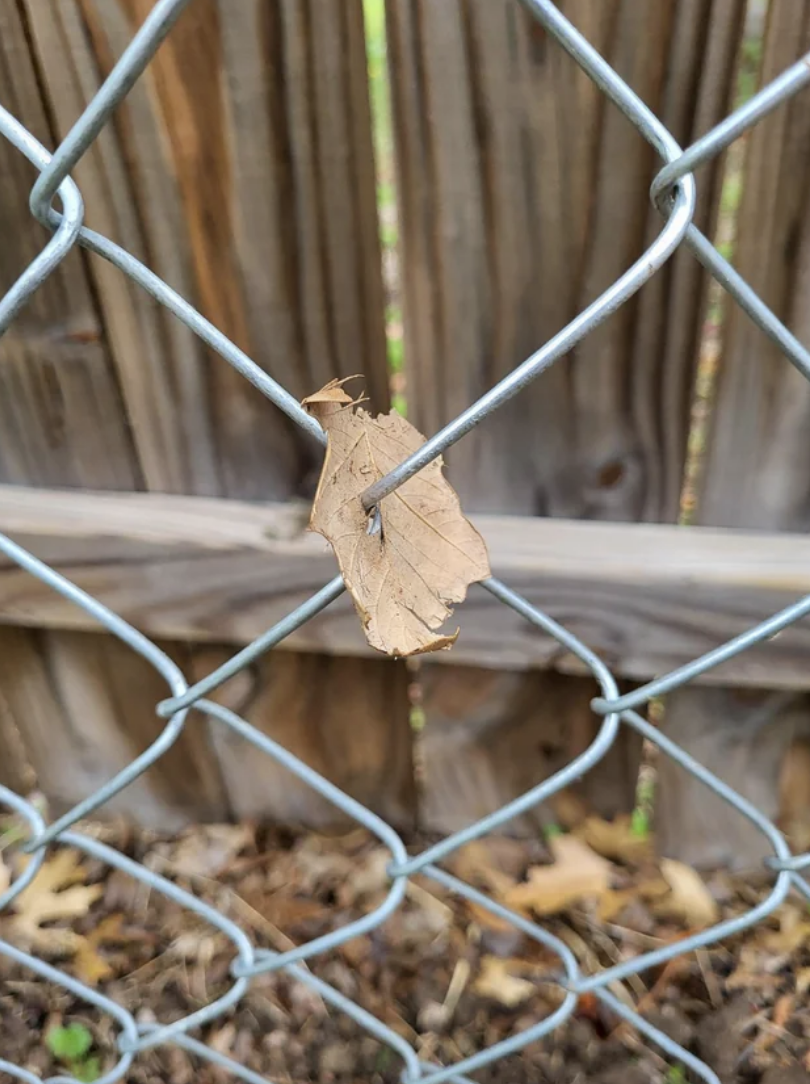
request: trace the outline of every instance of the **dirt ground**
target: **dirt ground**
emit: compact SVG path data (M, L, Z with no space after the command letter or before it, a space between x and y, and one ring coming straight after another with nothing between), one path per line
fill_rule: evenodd
M312 971L373 1013L414 1046L424 1060L448 1064L532 1026L559 1005L560 991L542 980L558 967L556 957L488 913L456 898L426 879L416 878L400 910L378 929L310 962ZM592 821L576 834L545 842L497 840L471 844L446 867L540 922L567 942L586 974L684 936L686 932L751 908L768 893L768 885L716 874L703 881L685 867L654 862L651 840L638 838L630 824ZM141 1023L172 1021L226 992L233 949L228 939L191 913L116 870L64 848L53 850L43 871L0 921L0 936L56 963L127 1007ZM793 1084L810 1079L810 911L799 899L790 899L769 921L727 943L702 950L613 987L612 992L705 1061L729 1084ZM220 908L258 944L280 951L343 925L374 907L385 895L387 853L363 831L334 838L239 826L197 828L168 841L115 826L89 826L89 831ZM199 1032L196 1037L273 1081L395 1084L403 1069L399 1058L307 988L282 974L258 977L239 1006ZM667 1060L587 995L568 1022L542 1041L473 1074L482 1084L536 1082L552 1084L683 1084L693 1078L682 1067ZM88 1049L69 1068L89 1081L114 1063L115 1024L93 1007L0 957L0 1056L43 1076L66 1072L65 1056L54 1054L54 1035L77 1026ZM142 1053L125 1078L132 1084L207 1084L232 1078L169 1046ZM0 867L11 877L20 869L12 823L0 835Z

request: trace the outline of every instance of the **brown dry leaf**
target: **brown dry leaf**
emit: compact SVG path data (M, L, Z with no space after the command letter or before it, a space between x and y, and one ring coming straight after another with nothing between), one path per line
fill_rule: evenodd
M260 918L268 921L279 930L287 930L302 924L319 921L327 914L327 907L318 900L283 891L275 891L269 894L252 892L245 894L244 899Z
M473 886L489 889L496 895L502 897L516 884L515 878L499 866L499 857L493 844L487 840L474 840L459 848L451 858L450 867L455 876Z
M635 882L629 886L616 889L610 889L601 897L597 913L600 921L605 922L614 921L624 908L634 903L647 907L671 896L672 890L670 885L663 876L658 874Z
M609 889L612 869L611 863L593 851L582 841L573 836L559 836L548 842L556 862L552 865L531 867L527 882L515 886L505 893L502 899L505 904L520 912L532 912L538 915L548 915L560 912L570 905L587 898L600 898Z
M520 960L504 959L492 956L484 956L481 960L481 970L472 987L473 992L480 997L494 1000L511 1009L520 1004L537 992L537 985L514 974L514 970L520 970L523 965Z
M174 872L192 876L214 878L227 869L241 852L253 845L255 841L255 829L249 824L211 824L202 826L195 826L183 833L179 840L166 850L164 857Z
M354 859L349 855L330 848L319 836L311 835L292 853L293 862L284 879L285 886L292 877L299 892L306 894L344 885L350 880L355 868Z
M745 944L741 949L735 959L736 966L731 974L725 979L724 985L727 992L745 991L749 994L754 991L763 996L774 995L782 982L782 977L767 970L769 957L761 944Z
M795 977L796 995L803 998L810 990L810 967L803 967L796 970Z
M557 824L570 832L580 825L588 817L590 810L588 803L570 789L566 788L548 798L548 805Z
M78 939L74 953L74 972L77 978L93 987L113 976L114 970L109 961L99 953L99 948L105 944L128 944L132 938L122 930L124 915L114 914L105 917L89 934Z
M371 646L390 655L405 656L451 647L459 631L446 636L436 633L452 614L452 604L464 601L468 586L491 575L485 541L461 512L459 498L443 476L440 456L379 503L380 528L369 534L370 519L361 502L361 493L423 445L424 437L397 412L371 417L335 380L302 401L305 408L318 420L328 435L327 449L310 519L310 529L323 535L333 547L342 574Z
M337 895L340 906L353 906L369 897L386 892L391 882L387 871L391 861L391 851L386 847L379 847L368 853L362 861L356 865L355 871L338 890Z
M778 913L779 923L779 930L763 930L759 939L761 945L770 956L783 956L790 955L802 948L810 939L810 923L805 909L788 904L779 909Z
M113 976L114 970L109 961L100 955L96 947L88 942L86 938L81 938L77 943L75 948L73 969L76 977L90 987L96 987L99 983L107 980Z
M656 914L682 921L690 928L701 929L716 923L719 918L719 908L702 878L694 869L676 860L663 858L660 862L661 872L671 888L670 894L656 902L654 909Z
M595 816L590 816L574 830L574 834L585 842L592 850L606 858L616 861L637 864L651 858L654 850L652 836L640 837L633 831L631 817L626 815L619 815L612 821L607 821Z
M625 888L621 889L609 889L601 895L597 911L597 918L600 923L609 923L615 921L628 905L638 898L638 894L635 888Z
M43 865L32 882L14 899L12 906L16 913L11 925L15 933L38 947L59 951L71 950L77 943L77 935L66 929L43 928L44 923L60 919L69 919L84 916L93 903L100 898L104 890L102 885L84 885L80 883L86 875L86 869L80 864L78 854L75 850L67 848L59 851Z

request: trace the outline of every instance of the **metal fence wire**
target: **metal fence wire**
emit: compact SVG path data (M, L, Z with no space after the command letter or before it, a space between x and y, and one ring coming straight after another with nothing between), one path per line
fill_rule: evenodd
M580 996L588 991L699 1080L720 1084L715 1072L616 998L608 985L755 925L775 911L793 887L810 900L810 886L801 873L810 865L810 854L793 857L783 835L754 807L636 713L636 709L810 614L810 595L698 659L622 697L608 667L578 639L495 578L480 586L550 635L585 663L602 691L592 708L603 720L593 744L557 774L497 811L410 858L397 831L234 713L204 697L335 600L345 590L340 576L208 677L190 687L176 665L147 637L10 539L0 535L0 552L89 614L152 665L165 678L172 695L156 707L166 724L158 739L120 773L49 826L30 802L1 786L0 801L21 815L31 830L24 848L33 858L0 899L0 912L34 879L52 844L68 844L124 872L210 922L233 942L232 986L224 996L171 1024L140 1024L120 1005L56 967L1 940L0 953L110 1015L119 1024L117 1064L98 1080L102 1084L121 1080L141 1051L170 1042L252 1084L266 1084L266 1079L194 1038L192 1032L226 1013L242 999L255 975L282 969L353 1020L403 1059L403 1082L467 1081L469 1074L540 1039L570 1017ZM773 885L766 899L745 913L689 937L593 974L584 974L568 946L540 926L506 909L441 868L440 862L462 845L492 831L582 776L606 754L622 725L633 728L702 782L760 830L772 846ZM255 947L239 926L187 891L73 827L138 777L176 741L191 708L215 720L285 767L375 835L390 849L390 886L383 904L359 920L280 954ZM300 964L380 925L401 906L410 876L420 873L511 923L557 955L563 999L557 1009L536 1025L446 1068L423 1063L405 1039ZM692 223L695 200L694 168L714 157L771 110L810 83L810 53L685 151L654 115L549 0L524 0L525 6L657 151L664 163L650 190L664 223L657 240L599 298L502 381L362 495L368 511L532 381L637 292L684 243L804 376L810 378L810 355ZM30 211L54 236L0 301L0 335L53 270L77 244L108 260L164 305L296 423L324 444L325 434L292 397L170 287L120 246L83 225L83 199L70 173L144 69L190 0L158 0L110 75L52 156L0 105L0 132L41 171L30 195ZM0 1051L0 1073L34 1084L41 1078L3 1059ZM62 1074L51 1082L75 1080ZM61 211L51 205L58 195Z

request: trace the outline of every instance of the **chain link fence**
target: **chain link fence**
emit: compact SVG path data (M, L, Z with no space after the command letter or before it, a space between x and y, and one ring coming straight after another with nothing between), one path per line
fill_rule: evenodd
M773 913L794 887L810 900L810 887L801 872L810 865L810 854L793 857L784 837L760 812L642 718L636 709L810 614L810 595L698 659L622 697L608 667L579 640L495 578L479 585L552 637L586 665L602 692L592 706L603 722L591 746L557 774L493 814L412 857L394 829L230 710L206 699L207 695L336 599L345 590L340 576L205 679L190 687L179 669L158 647L128 623L5 536L0 536L0 552L79 607L150 663L166 680L171 696L156 707L166 724L158 739L120 773L49 826L30 802L0 786L0 801L25 819L31 834L24 848L32 857L24 871L0 897L0 912L35 878L52 844L67 844L125 873L211 923L233 942L232 984L226 995L173 1023L140 1024L120 1005L56 967L1 940L0 954L105 1012L119 1024L117 1064L98 1079L103 1084L121 1080L141 1051L170 1042L252 1084L264 1084L266 1079L192 1037L195 1029L224 1015L243 998L254 976L282 969L353 1020L402 1059L404 1082L468 1081L468 1075L539 1040L571 1016L580 997L589 992L699 1080L720 1084L715 1072L616 998L609 985L749 928ZM510 911L442 869L440 863L463 844L488 834L578 779L607 753L622 726L632 728L691 773L762 832L772 848L773 885L765 900L745 913L687 938L592 974L584 974L569 947L542 927ZM283 953L256 948L239 926L195 896L101 842L72 828L147 770L176 741L192 708L234 732L287 769L379 838L390 851L390 885L384 903L360 919ZM405 897L408 878L419 873L509 922L557 955L563 997L557 1009L535 1026L445 1068L423 1063L405 1040L357 1004L306 970L304 962L377 927L396 911ZM366 510L378 513L384 498L532 381L637 292L683 243L806 378L810 378L810 355L691 222L696 198L692 170L715 156L770 111L810 83L810 53L684 152L666 129L549 0L524 0L527 8L657 151L664 163L650 190L664 223L659 236L630 269L564 329L361 497ZM158 0L104 84L55 152L51 155L0 105L0 132L41 171L30 197L30 211L54 236L0 301L0 335L54 269L77 244L113 263L182 321L297 424L323 444L326 435L293 398L171 288L125 250L83 225L83 197L69 175L148 63L190 0ZM4 1060L0 1051L0 1072L30 1084L40 1081L32 1072ZM74 1081L63 1074L50 1081ZM57 195L62 211L51 205Z

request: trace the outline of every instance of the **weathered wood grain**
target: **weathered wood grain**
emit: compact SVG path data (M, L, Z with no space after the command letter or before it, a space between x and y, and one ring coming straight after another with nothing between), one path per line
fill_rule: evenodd
M140 487L140 473L133 451L109 349L103 339L103 326L95 306L82 252L73 251L29 301L0 342L0 481L58 486L91 486L98 489L134 489ZM0 292L5 292L48 241L48 234L30 215L27 198L37 173L19 151L0 138ZM41 97L23 26L15 6L5 4L0 11L0 97L8 109L46 145L52 142L45 106Z
M363 371L376 408L388 403L384 317L361 1L324 5L314 0L247 0L238 4L201 0L189 7L133 89L73 172L85 198L87 224L117 241L160 275L292 393L302 397L332 377ZM5 340L0 372L0 459L4 481L281 500L313 492L322 450L178 321L103 259L76 253L54 279L47 312L38 293L30 312L47 316L46 326L18 320ZM153 687L112 640L20 633L19 666L5 669L3 686L43 779L61 770L75 796L121 766L123 754L155 732ZM46 5L22 2L3 6L3 99L51 147L67 134L152 6L151 0L70 0ZM150 772L150 809L144 788L132 788L129 812L171 825L181 816L225 815L240 789L232 772L225 788L218 776L204 727L187 731L202 766L193 779L199 795L161 785L178 767L168 760ZM381 742L394 708L378 660L357 660L353 690L335 677L332 660L283 656L274 663L276 677L288 669L290 682L333 682L361 734L379 725ZM18 273L46 238L25 207L33 175L6 147L11 173L4 172L3 233L15 241L3 250L0 267ZM42 704L33 719L57 719L94 749L90 770L66 737L57 764L49 763L45 732L18 709L40 689ZM276 781L275 810L284 807L284 788ZM378 782L381 792L389 788L388 764ZM317 740L317 719L301 729ZM64 679L43 684L57 669Z
M152 667L115 638L80 632L61 632L58 637L20 634L19 630L2 628L0 632L0 682L8 708L23 735L27 752L37 772L39 786L48 799L50 812L59 815L111 778L156 739L165 725L154 711L155 702L166 695L166 684ZM174 745L157 764L104 806L100 815L133 814L146 826L170 830L190 820L221 820L228 812L227 800L217 766L206 741L191 721ZM177 662L183 662L184 648L161 644Z
M142 485L141 465L134 447L113 356L84 255L77 249L54 271L0 341L0 476L4 481L128 490ZM3 717L1 757L16 786L28 790L34 781L25 761L54 809L63 810L113 774L157 736L163 725L154 715L154 697L163 686L152 670L111 638L4 628L0 642L0 685ZM205 815L221 817L227 808L207 740L188 732L166 760L104 810L137 810L146 822L171 824ZM0 290L8 286L46 241L46 234L28 212L28 194L36 174L18 152L0 140L0 232ZM0 12L0 98L45 145L53 145L48 104L43 98L26 28L16 5L2 5Z
M653 149L524 9L514 0L387 0L402 250L403 309L411 417L429 433L448 421L555 334L631 265L663 226L646 195L657 165ZM451 477L471 511L618 520L675 520L681 488L704 275L689 253L676 256L645 288L565 357L448 453ZM700 135L724 115L744 4L737 0L665 0L647 5L630 0L562 0L561 9L683 144ZM566 610L552 585L544 598L611 653L627 638L616 628L604 635L614 601L599 594L597 630L569 596ZM695 221L704 229L712 222L719 168L714 162L702 174ZM570 718L588 717L587 692L572 682ZM510 707L503 702L504 740L517 747ZM533 713L525 726L535 735L544 716ZM625 803L633 802L632 790L617 784ZM599 590L588 574L581 591ZM546 714L550 742L558 724ZM436 788L450 793L450 780ZM641 672L637 657L628 668Z
M318 5L280 0L233 4L204 0L190 6L75 172L87 203L87 222L140 257L294 395L301 398L333 377L364 372L376 407L387 405L384 322L361 2ZM318 447L186 328L101 259L93 258L91 265L148 489L263 499L286 499L312 486L321 455ZM58 134L65 134L151 6L150 0L68 0L60 5L25 4L32 37Z
M564 767L587 748L594 735L594 717L588 705L596 690L594 679L565 676L549 670L524 674L473 667L431 665L422 669L422 700L428 721L422 741L424 776L420 823L426 828L444 833L455 831L496 810ZM570 825L591 811L609 819L624 808L624 795L634 791L638 774L640 743L618 739L599 763L574 785L504 826L507 833L535 835L551 823Z
M806 533L810 524L810 479L807 456L807 436L810 423L810 385L732 302L729 306L719 376L709 428L703 482L696 507L700 524ZM741 274L802 342L810 344L810 312L807 301L810 278L810 209L807 198L810 176L810 97L805 90L757 125L748 137L734 262ZM794 741L810 733L810 699L805 695L778 699L765 692L744 698L727 688L703 694L693 691L669 698L666 718L669 733L772 818L780 811L779 780ZM758 861L770 849L762 834L674 766L662 764L662 813L659 835L667 852L697 863L726 860L742 864ZM761 73L763 83L775 77L810 48L810 2L770 4ZM791 819L810 821L810 803L805 785L804 810L798 810L796 798L788 798ZM808 550L807 538L793 537L792 544ZM796 681L793 689L807 689L805 682Z
M401 828L413 827L416 801L405 662L393 660L371 666L363 659L272 652L217 690L211 699L224 704L367 807ZM214 719L208 726L230 797L234 816L326 828L353 822L280 765ZM233 647L216 646L193 649L189 676L197 681L233 655Z
M324 541L305 530L306 508L144 494L77 493L0 486L0 528L152 636L187 640L247 642L288 613L336 574L335 560ZM583 638L624 677L644 679L690 660L810 592L809 542L801 536L649 524L628 525L481 515L471 517L488 542L494 574ZM516 669L549 665L574 670L573 662L540 632L477 585L457 612L461 635L453 650L437 660ZM706 675L707 681L779 688L810 687L806 658L810 637L805 621ZM0 621L37 627L88 628L93 622L79 609L4 558L0 562ZM349 598L342 598L284 642L284 647L349 655L369 652Z
M35 786L36 779L29 760L24 741L11 709L0 687L0 783L20 794L30 794ZM18 632L16 636L17 644L26 642L26 634Z
M646 195L657 161L649 145L520 6L511 0L451 0L440 4L387 0L403 254L404 320L414 420L429 433L446 422L552 336L631 264L662 226ZM629 520L673 520L677 515L701 311L702 271L686 253L662 271L638 301L624 307L565 358L448 453L455 483L467 506L481 511ZM581 0L561 8L683 143L702 133L725 114L743 5L735 0L671 0L653 5ZM702 172L696 222L704 229L710 222L719 173L715 164Z

